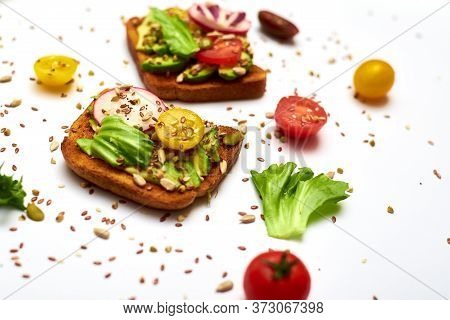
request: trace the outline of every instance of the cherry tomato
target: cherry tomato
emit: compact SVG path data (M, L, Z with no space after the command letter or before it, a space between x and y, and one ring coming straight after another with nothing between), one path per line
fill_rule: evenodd
M289 96L287 97L283 97L279 102L274 116L278 127L288 136L297 139L315 135L325 124L327 121L327 115L324 109L316 102L310 99L297 96Z
M394 83L395 74L393 69L387 62L380 60L368 60L359 66L355 72L354 77L354 85L357 94L364 98L373 99L377 99L385 97L393 85Z
M292 254L286 251L270 251L259 255L251 261L246 270L244 277L244 289L247 299L252 300L305 300L308 296L310 289L311 282L309 272L299 258Z
M164 146L176 150L187 150L193 148L200 142L203 137L205 128L203 121L197 114L190 110L179 108L174 108L164 112L159 116L158 121L155 126L155 130L158 137Z
M34 65L34 70L38 79L44 84L50 86L61 86L65 84L71 80L76 70L79 63L77 60L71 58L66 56L53 55L43 57L37 60Z
M199 61L204 63L225 66L231 66L237 64L240 58L242 50L242 42L238 39L230 39L226 40L219 40L215 43L211 49L204 50L197 53L196 57Z

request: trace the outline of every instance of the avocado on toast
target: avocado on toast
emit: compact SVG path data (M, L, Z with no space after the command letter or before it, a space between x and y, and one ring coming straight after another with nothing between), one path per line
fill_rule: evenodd
M156 116L149 120L150 124L138 133L147 137L151 144L146 145L146 152L150 149L150 158L146 164L140 168L133 164L127 164L127 157L119 160L108 158L108 153L98 146L99 151L95 152L93 143L89 143L103 137L110 137L109 140L98 140L104 143L113 143L108 147L118 147L119 152L121 147L116 141L125 141L123 133L109 135L101 133L102 127L109 132L126 125L116 114L116 110L105 107L110 100L120 105L120 110L135 106L129 96L124 96L122 91L131 89L119 89L103 91L78 118L71 126L68 136L64 138L61 149L66 162L69 168L82 178L104 189L148 207L169 210L183 209L193 203L196 198L204 196L216 189L219 184L235 163L239 155L242 144L242 138L234 139L233 143L228 143L229 139L235 136L242 136L238 130L225 126L209 126L199 141L197 145L184 152L186 160L168 160L170 149L161 147L158 149L159 142L151 128L161 124L161 120L157 122ZM145 117L143 108L151 104L145 101L146 97L138 94L143 91L145 96L152 94L137 87L133 95L135 100L145 100L139 102L138 119L145 127L147 122L141 122ZM128 110L121 116L129 122L133 120L133 112ZM158 178L158 174L152 177L146 175L159 170L162 176ZM214 132L217 139L211 147L212 142L209 137ZM115 121L110 130L106 121ZM167 112L165 108L160 113L159 118ZM134 125L129 130L135 130L139 126ZM131 102L124 104L120 99ZM168 185L163 182L170 182L174 185ZM114 99L116 94L122 98ZM165 155L161 161L161 153ZM113 116L108 116L110 111ZM160 105L156 100L156 106ZM141 160L146 157L141 156Z
M126 23L127 40L129 49L145 87L163 99L196 102L218 101L259 98L264 94L266 83L266 72L252 63L253 51L244 34L235 34L227 32L201 28L191 19L186 10L175 8L170 8L166 10L151 8L150 12L146 18L131 18ZM164 30L170 28L170 33ZM187 47L181 47L185 42ZM181 40L183 34L186 38Z

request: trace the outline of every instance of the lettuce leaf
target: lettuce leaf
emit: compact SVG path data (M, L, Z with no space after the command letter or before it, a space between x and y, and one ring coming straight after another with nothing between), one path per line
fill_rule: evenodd
M150 10L151 19L155 21L161 25L163 37L165 41L169 46L171 53L183 58L188 58L198 51L199 47L195 41L191 33L186 25L177 15L169 16L165 11L152 7Z
M76 140L81 150L93 157L102 159L111 165L116 167L121 165L136 166L143 168L147 167L149 163L154 144L147 135L138 129L131 126L124 122L123 118L116 116L108 116L103 119L101 126L92 139L84 138Z
M25 210L24 199L27 193L23 189L22 182L22 178L19 180L13 180L12 176L8 176L0 174L0 206L11 206L21 210ZM0 171L2 166L0 165Z
M315 212L319 211L324 205L333 204L345 199L349 196L346 192L348 188L348 184L344 182L332 180L323 174L315 176L312 170L305 167L300 169L295 173L296 164L291 162L279 165L274 164L260 173L253 170L251 172L253 182L262 199L264 217L267 231L270 237L285 239L291 239L300 237L305 231L309 217Z

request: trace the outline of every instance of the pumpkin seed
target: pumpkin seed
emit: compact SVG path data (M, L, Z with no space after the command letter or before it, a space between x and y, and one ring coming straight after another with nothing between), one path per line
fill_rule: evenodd
M29 203L26 209L26 213L28 218L34 221L39 222L44 220L45 216L45 215L42 210L33 203Z
M59 142L58 142L55 140L54 139L50 145L50 151L53 152L59 148Z

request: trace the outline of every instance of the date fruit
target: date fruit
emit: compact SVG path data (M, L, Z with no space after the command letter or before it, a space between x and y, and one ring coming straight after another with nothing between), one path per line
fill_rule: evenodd
M263 31L268 34L277 38L285 40L292 39L300 30L291 22L269 11L264 10L258 12L258 18L261 24Z

